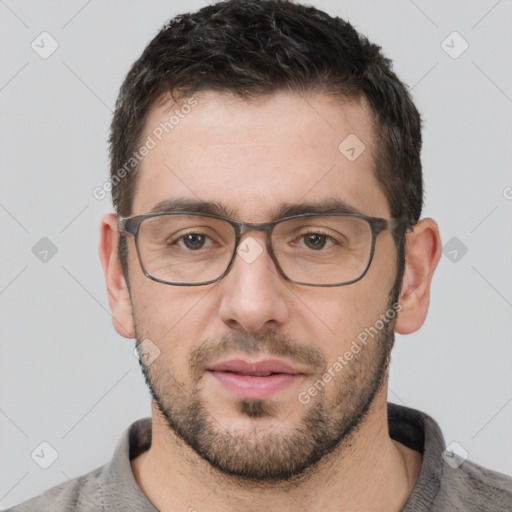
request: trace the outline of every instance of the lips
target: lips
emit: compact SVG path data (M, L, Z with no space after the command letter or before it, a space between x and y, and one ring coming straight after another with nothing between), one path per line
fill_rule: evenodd
M302 379L306 372L300 368L295 367L288 363L277 359L271 359L254 362L238 359L234 359L213 364L207 368L207 372L229 392L241 398L250 399L265 399Z
M263 376L267 376L273 373L288 374L292 375L297 374L302 374L302 371L283 361L275 359L272 359L255 362L250 362L238 359L221 362L213 365L208 368L208 370L213 371L230 372L244 375Z

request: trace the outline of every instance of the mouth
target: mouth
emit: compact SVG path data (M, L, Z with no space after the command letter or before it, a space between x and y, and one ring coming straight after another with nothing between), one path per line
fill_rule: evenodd
M273 359L254 362L238 359L233 359L212 365L205 370L210 375L229 392L240 398L260 400L270 397L280 391L298 382L304 378L306 373L303 369L295 367L284 361Z

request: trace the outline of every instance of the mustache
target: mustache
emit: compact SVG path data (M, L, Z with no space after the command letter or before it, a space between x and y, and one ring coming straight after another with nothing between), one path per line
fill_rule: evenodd
M327 360L318 348L298 343L285 334L270 330L257 333L248 333L241 331L230 333L217 340L207 339L203 341L191 351L188 362L192 377L197 381L202 375L206 367L223 356L235 352L240 352L253 355L263 353L274 356L282 356L291 362L295 362L308 367L315 374L323 373L327 366Z

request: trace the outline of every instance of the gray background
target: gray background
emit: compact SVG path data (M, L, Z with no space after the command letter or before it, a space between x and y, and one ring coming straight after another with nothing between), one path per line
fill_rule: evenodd
M162 24L176 13L201 8L206 1L30 1L0 0L0 45L3 63L0 69L1 147L0 221L2 228L0 291L2 354L0 361L0 508L7 508L55 484L91 470L109 460L120 434L133 420L150 414L150 400L133 352L134 341L119 337L112 327L97 249L99 218L111 209L110 198L96 201L91 192L108 178L106 138L115 98L127 70ZM398 339L392 363L389 400L424 410L439 422L448 442L457 441L473 461L512 475L512 345L511 341L512 275L512 239L510 225L512 205L511 141L512 137L512 5L510 1L313 1L314 5L350 20L360 31L382 46L409 87L425 120L423 160L426 185L426 215L438 220L444 245L455 236L441 260L433 284L430 318L418 333ZM44 471L29 455L44 441L50 442L60 456ZM30 47L43 30L49 32L60 47L45 60ZM42 237L48 237L58 250L43 263L32 251ZM465 53L453 58L463 47L463 40L452 37L441 43L455 30L470 44Z

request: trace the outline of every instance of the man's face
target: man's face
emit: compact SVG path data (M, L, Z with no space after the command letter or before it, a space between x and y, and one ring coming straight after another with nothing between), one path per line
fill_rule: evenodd
M220 282L201 286L171 286L145 278L137 260L133 239L128 236L130 292L138 342L148 339L160 349L159 357L143 369L153 397L169 427L203 458L224 472L256 480L276 480L299 474L347 439L363 419L377 393L382 390L393 334L393 320L374 334L376 323L392 304L391 292L396 278L396 249L389 230L377 236L374 259L366 276L354 284L336 287L305 286L286 281L278 272L266 249L254 259L237 255L232 269ZM320 95L307 98L281 93L252 105L225 95L210 93L196 96L197 104L143 159L133 201L132 216L150 212L160 201L181 199L219 203L238 220L250 223L268 222L282 205L321 204L335 197L368 216L390 218L388 203L372 171L372 148L374 137L367 107L363 102L347 102L341 106ZM149 112L144 139L169 118L178 105L160 102ZM250 364L272 360L288 364L288 375L255 376ZM339 144L353 134L367 147L354 161L350 151L339 151ZM349 361L344 355L362 331L374 327L372 334ZM242 242L250 237L265 249L265 233L254 231L243 235ZM307 392L330 369L331 378L316 386L317 392ZM245 376L234 372L242 360ZM268 385L264 379L271 379L278 384Z

